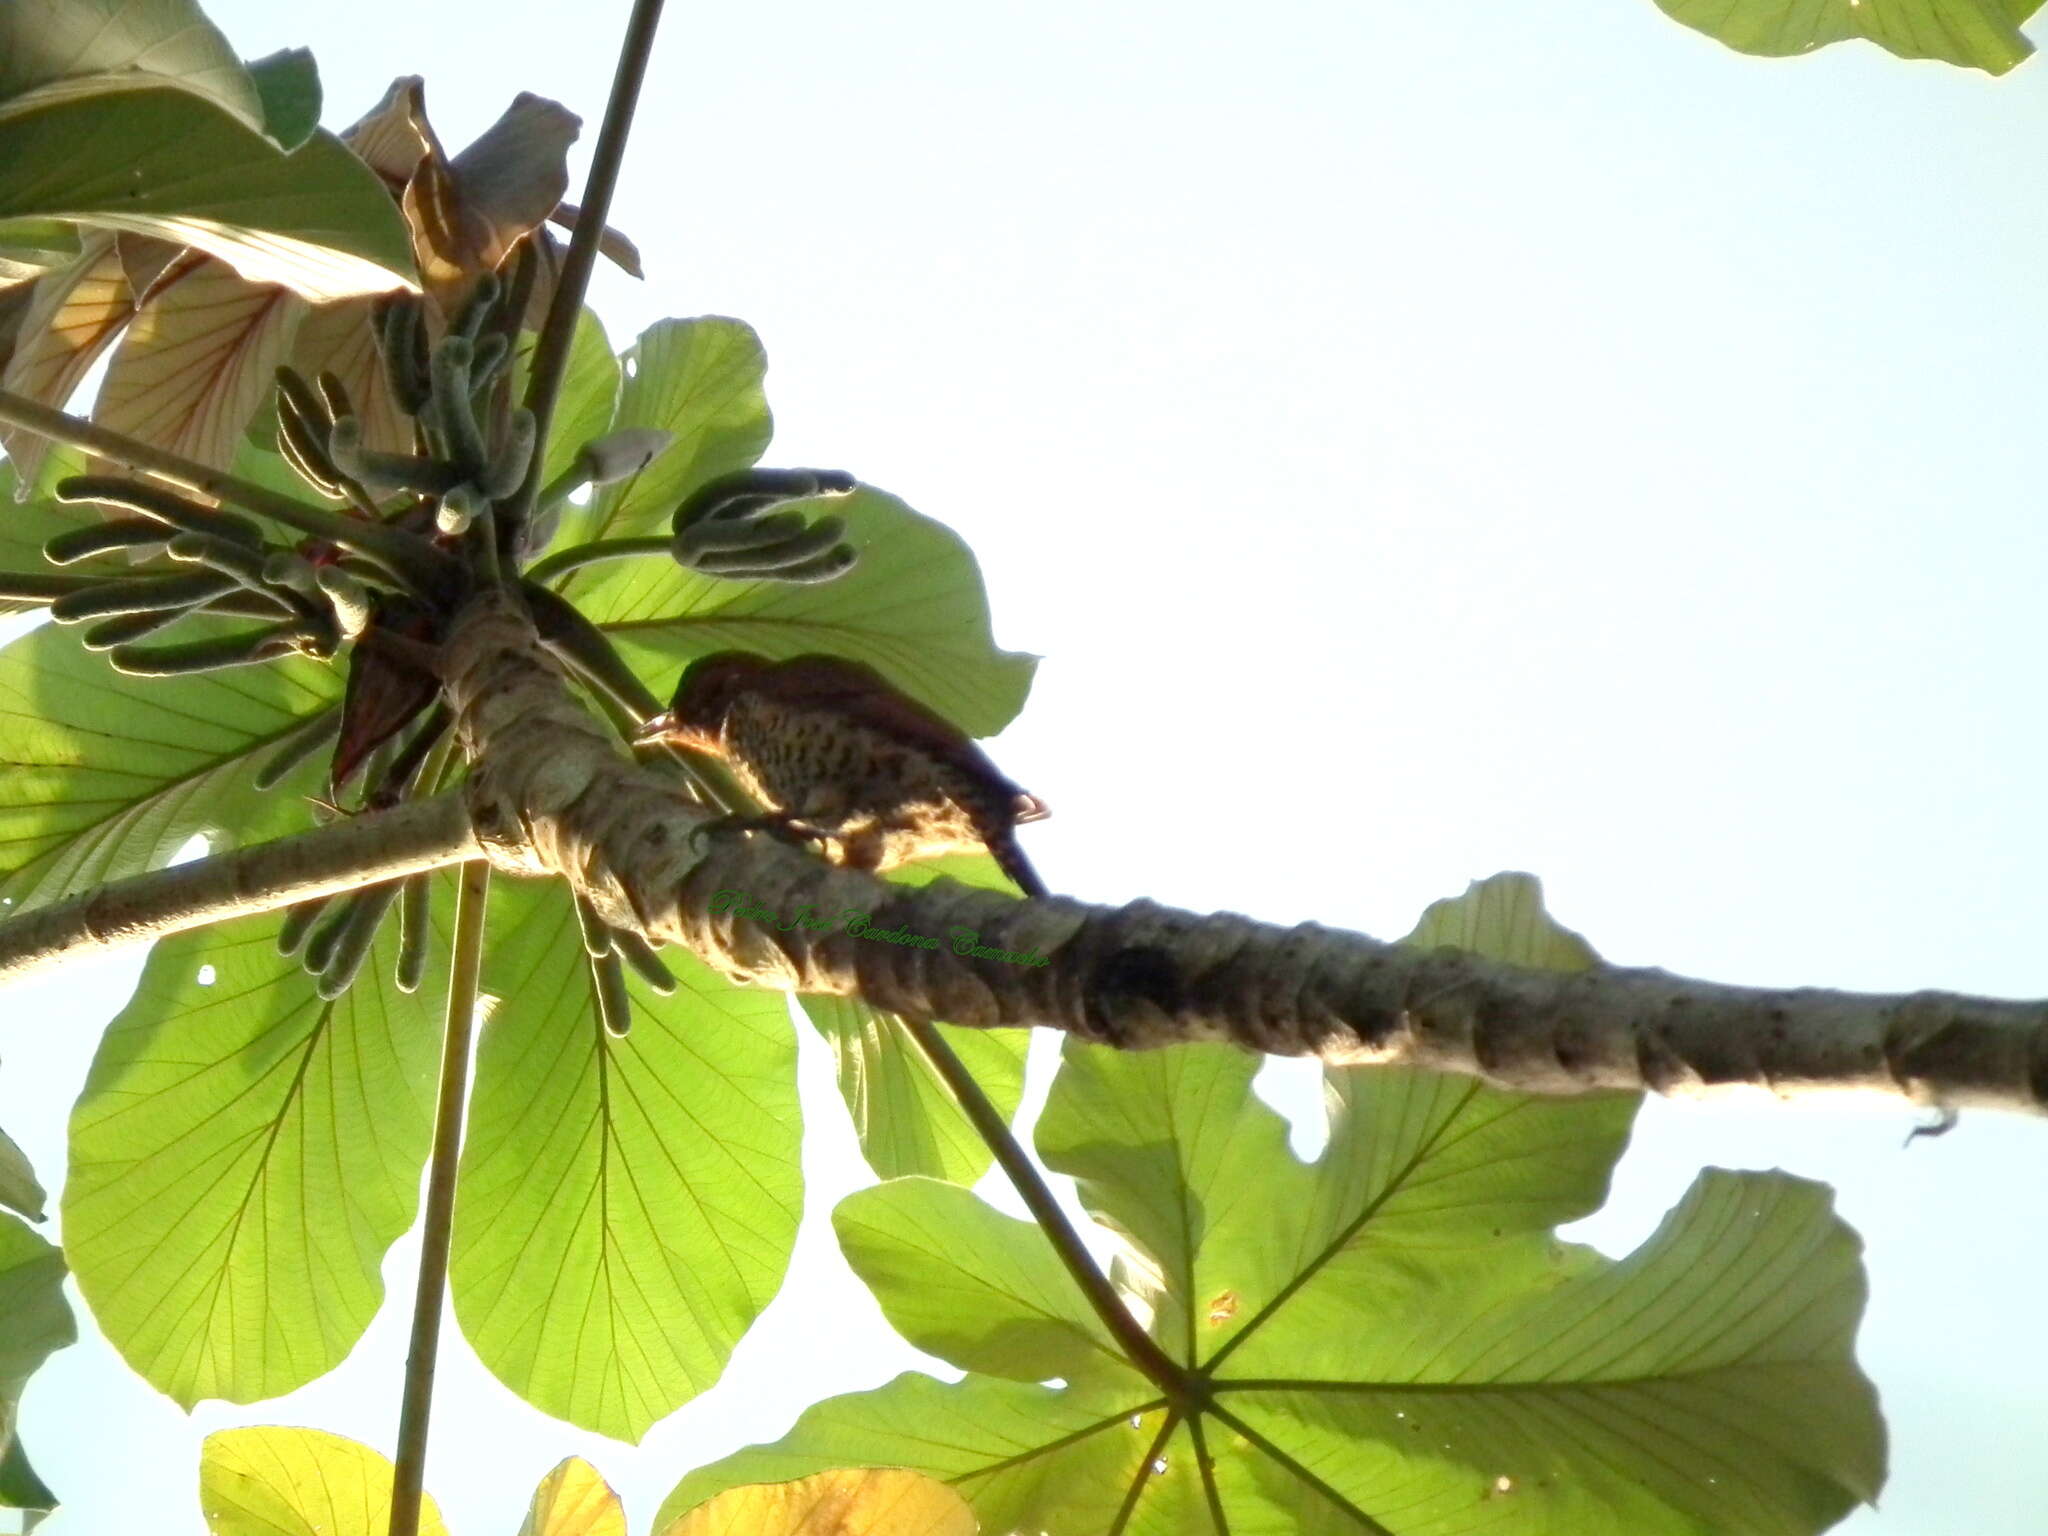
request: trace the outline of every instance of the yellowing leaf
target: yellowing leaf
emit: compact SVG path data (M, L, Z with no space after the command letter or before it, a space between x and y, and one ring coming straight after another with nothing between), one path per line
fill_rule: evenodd
M559 1464L540 1482L518 1536L627 1536L624 1510L614 1492L590 1463L572 1456Z
M969 1507L950 1487L930 1477L901 1468L828 1471L790 1483L749 1485L727 1491L668 1525L660 1536L974 1536L979 1527Z
M393 1464L374 1450L343 1437L309 1429L263 1426L217 1432L206 1439L202 1453L200 1485L202 1508L212 1536L387 1536ZM418 1536L447 1536L447 1530L431 1497L422 1496Z

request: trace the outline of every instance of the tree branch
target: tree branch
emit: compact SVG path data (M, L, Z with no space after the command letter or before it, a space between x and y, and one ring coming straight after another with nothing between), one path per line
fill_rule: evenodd
M1204 917L1143 901L1112 910L1060 898L1022 902L944 881L915 890L835 867L762 837L698 836L711 818L655 775L623 760L617 737L596 724L573 697L515 598L487 593L463 616L443 652L443 673L471 763L471 814L487 856L509 873L564 875L610 923L688 947L734 981L860 999L911 1018L975 1027L1046 1026L1128 1050L1203 1040L1342 1064L1403 1064L1478 1077L1505 1088L1548 1093L1644 1088L1673 1095L1752 1085L1787 1094L1858 1088L1924 1103L2048 1111L2048 1006L1931 992L1886 996L1721 986L1645 969L1607 968L1572 974L1525 969L1450 950L1393 945L1309 923L1286 929L1228 913Z
M81 896L27 911L0 924L0 984L46 965L193 928L463 861L479 852L462 795L457 791L380 812L366 813L316 830L103 885Z

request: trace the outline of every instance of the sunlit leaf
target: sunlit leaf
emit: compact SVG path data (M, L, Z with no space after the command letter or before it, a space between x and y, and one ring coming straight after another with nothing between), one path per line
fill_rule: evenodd
M92 413L97 423L213 468L226 469L232 465L245 426L272 394L276 367L288 355L307 308L285 287L248 282L223 262L205 258L177 271L149 293L113 354Z
M297 149L317 131L322 103L322 91L314 59L308 48L283 49L247 66L258 93L262 110L262 132L286 152Z
M586 307L580 315L554 408L540 482L543 487L565 472L584 444L605 434L612 424L620 386L620 367L597 316ZM515 366L514 398L524 400L528 368L537 337L522 331ZM579 508L565 508L565 521L582 517Z
M780 994L730 987L681 950L662 952L681 986L665 998L630 978L634 1020L624 1039L604 1033L572 905L560 882L527 882L495 889L484 986L497 1000L479 1046L476 1086L461 1168L451 1275L457 1319L485 1365L535 1406L584 1427L628 1441L719 1377L736 1342L781 1283L801 1204L793 1037Z
M1166 1536L1197 1530L1455 1536L1478 1529L1622 1536L1658 1531L1792 1536L1825 1530L1883 1481L1883 1433L1873 1392L1850 1354L1864 1295L1856 1238L1832 1215L1824 1188L1784 1175L1707 1171L1648 1243L1618 1262L1556 1240L1553 1228L1598 1206L1637 1102L1631 1094L1543 1100L1404 1069L1329 1071L1330 1137L1313 1164L1293 1158L1281 1119L1250 1094L1255 1058L1218 1046L1131 1053L1069 1044L1036 1136L1049 1168L1076 1176L1081 1201L1124 1246L1113 1274L1165 1359L1203 1384L1175 1398L1122 1362L1037 1228L997 1215L954 1186L903 1179L848 1197L835 1217L847 1255L908 1341L971 1373L952 1388L915 1376L815 1406L784 1439L691 1474L665 1504L663 1519L730 1487L851 1465L905 1465L944 1478L971 1501L985 1528L1089 1536L1108 1530ZM1543 917L1534 881L1507 875L1430 909L1416 942L1477 941L1494 954L1577 969L1594 962L1584 942Z
M312 781L301 778L266 794L255 789L250 778L274 744L336 698L340 683L329 666L301 659L174 678L133 678L114 672L102 655L82 650L75 632L47 625L17 639L0 652L0 874L0 898L19 909L161 865L197 833L250 842L310 827L306 805L294 792Z
M334 1002L322 1001L298 959L277 954L278 912L162 940L152 952L134 997L108 1029L72 1119L70 1169L62 1205L67 1254L100 1328L136 1371L185 1407L210 1397L245 1403L293 1390L338 1365L367 1325L384 1295L380 1268L386 1249L411 1223L430 1130L440 982L432 973L416 995L376 982L393 971L396 940L387 923L357 985Z
M543 1478L534 1495L518 1536L627 1536L625 1513L617 1496L592 1465L580 1458L568 1457Z
M411 280L410 244L402 218L379 178L330 134L320 131L287 156L254 131L192 94L177 89L136 89L54 103L0 121L0 219L39 217L71 219L93 227L145 234L201 249L222 259L249 281L278 283L317 303L404 286Z
M1846 39L1865 38L1901 58L1939 60L2002 75L2034 51L2018 27L2039 9L2040 0L1816 0L1655 0L1663 12L1741 52L1769 56L1797 55Z
M668 1526L661 1536L973 1536L978 1528L972 1509L945 1484L921 1474L896 1468L824 1472L792 1483L753 1485L727 1491Z
M0 1203L38 1223L45 1219L46 1194L21 1147L0 1130Z
M75 226L59 221L43 219L18 219L0 224L0 285L9 285L28 281L69 265L81 254L80 237Z
M203 1444L200 1472L200 1500L211 1536L388 1536L393 1466L383 1455L354 1441L312 1429L262 1426L214 1432ZM447 1529L431 1496L422 1494L418 1536L447 1536Z
M378 349L370 298L357 298L312 308L299 327L291 349L290 362L305 379L314 381L322 371L331 372L340 381L363 431L363 444L374 451L411 453L414 447L412 419L401 411L391 393L388 376ZM298 494L307 495L307 488L299 481Z
M66 1267L61 1252L12 1216L0 1215L0 1509L49 1510L57 1501L30 1466L16 1439L18 1404L25 1383L50 1353L75 1341L76 1328L61 1289Z
M404 204L425 282L448 304L468 278L498 268L517 241L544 222L560 201L568 182L566 153L580 130L580 119L554 101L521 91L494 124L451 160L431 150L417 167L404 192Z
M134 312L133 300L112 234L101 233L88 239L75 263L37 280L29 291L26 310L18 325L13 352L0 376L0 386L45 405L63 406L100 353L130 320ZM18 428L0 428L0 442L23 482L35 483L50 446L48 440Z
M259 133L266 127L262 93L224 35L208 21L194 0L14 0L0 10L0 117L20 108L25 95L36 101L105 94L135 87L138 82L180 88Z

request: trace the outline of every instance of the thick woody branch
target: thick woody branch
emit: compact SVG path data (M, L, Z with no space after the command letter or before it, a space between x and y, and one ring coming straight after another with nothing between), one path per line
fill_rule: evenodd
M116 947L460 862L478 854L465 803L457 792L379 812L369 813L309 832L104 885L84 895L31 910L0 924L0 984L57 961L84 957Z
M1929 992L1895 996L1717 986L1651 970L1609 968L1573 974L1523 969L1458 952L1397 946L1309 923L1286 929L1228 913L1203 917L1142 901L1111 910L1064 899L1023 902L945 882L914 890L834 867L763 837L697 836L708 817L661 779L623 760L617 741L577 704L514 600L499 594L474 607L448 644L444 672L472 761L471 810L488 856L509 872L564 874L611 923L686 946L733 980L819 994L850 995L909 1017L972 1027L1045 1026L1125 1049L1203 1040L1342 1064L1402 1064L1473 1076L1516 1090L1555 1093L1644 1088L1672 1095L1751 1085L1787 1094L1854 1088L1945 1106L2048 1110L2048 1003L2013 1003Z

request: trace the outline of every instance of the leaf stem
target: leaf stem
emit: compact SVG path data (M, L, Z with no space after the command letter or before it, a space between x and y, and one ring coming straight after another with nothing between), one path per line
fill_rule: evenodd
M525 572L526 580L543 582L587 565L641 555L669 556L672 540L665 536L655 536L595 541L569 547L539 561Z
M1180 1421L1180 1409L1170 1408L1165 1415L1160 1428L1138 1465L1106 1536L1124 1536L1148 1481L1157 1474L1154 1470Z
M443 1055L429 1172L414 1314L404 1384L391 1502L389 1536L417 1536L439 1330L447 1277L456 1179L491 866L477 859L462 867L446 1005Z
M662 8L662 0L635 0L568 251L533 357L524 404L535 418L537 447L520 487L501 507L500 536L515 550L534 505L554 408L587 288L605 226Z
M1161 1388L1177 1408L1186 1403L1191 1385L1189 1373L1169 1357L1124 1305L1096 1263L1043 1178L984 1091L939 1034L934 1023L903 1018L903 1027L949 1090L1010 1181L1105 1328L1122 1347L1130 1363Z
M453 562L422 540L379 522L345 515L301 501L203 465L15 393L0 388L0 421L93 453L182 488L267 517L300 531L369 554L429 590L454 569Z

